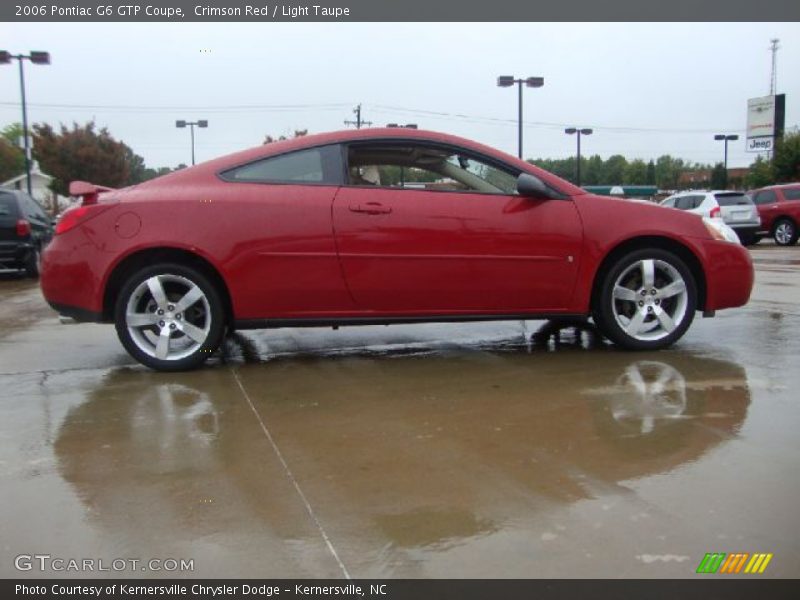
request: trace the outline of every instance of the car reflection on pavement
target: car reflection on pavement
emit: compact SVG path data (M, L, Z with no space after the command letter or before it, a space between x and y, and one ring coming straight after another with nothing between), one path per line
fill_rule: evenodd
M90 510L90 521L123 545L143 548L162 538L174 543L269 547L268 539L289 552L290 565L323 559L324 551L314 546L315 535L282 466L261 431L253 411L262 419L300 486L338 538L359 555L360 575L420 576L422 555L441 554L484 538L524 530L536 539L547 534L555 516L582 500L629 494L624 482L680 469L735 436L746 418L751 395L745 370L736 363L683 352L625 353L609 350L586 322L550 323L530 340L495 342L478 348L412 353L388 351L284 356L251 366L260 360L254 344L245 335L229 338L222 360L229 365L188 374L156 374L127 368L111 371L102 385L66 416L55 445L60 472ZM236 377L252 400L252 407L242 399Z

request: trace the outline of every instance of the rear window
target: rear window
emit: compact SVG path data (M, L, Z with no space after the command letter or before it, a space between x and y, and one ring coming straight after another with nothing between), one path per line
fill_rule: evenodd
M0 217L5 216L9 216L16 217L17 213L16 199L13 194L5 193L0 193Z
M783 192L784 198L787 200L800 200L800 189L784 189Z
M720 193L714 195L720 206L749 205L752 205L752 200L744 194L740 193Z

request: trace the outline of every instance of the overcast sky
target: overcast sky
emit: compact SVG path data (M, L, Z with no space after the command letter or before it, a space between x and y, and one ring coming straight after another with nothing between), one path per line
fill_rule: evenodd
M463 135L516 154L517 90L495 87L497 75L544 76L544 88L525 90L525 157L567 157L575 152L575 138L564 134L563 126L593 127L596 134L583 140L583 153L650 159L665 153L707 163L722 160L722 143L713 141L713 133L738 133L743 139L731 144L729 166L747 166L756 156L743 151L747 98L769 94L770 66L769 38L781 38L778 59L778 92L786 94L786 125L800 124L800 23L692 24L356 24L266 23L250 24L194 23L74 24L0 23L0 47L15 53L47 49L53 58L50 66L25 65L30 121L51 123L94 120L145 158L148 167L171 166L190 161L189 131L174 128L175 119L209 119L209 129L197 131L196 152L200 161L261 143L266 133L274 136L305 128L313 132L341 129L356 103L363 103L363 117L377 125L398 122ZM0 126L20 120L17 66L0 66Z

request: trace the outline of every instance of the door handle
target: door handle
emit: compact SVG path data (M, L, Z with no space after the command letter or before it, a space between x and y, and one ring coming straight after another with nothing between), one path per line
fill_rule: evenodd
M367 202L366 204L352 205L349 206L349 210L352 212L362 213L371 215L388 214L392 213L392 208L383 205L377 202Z

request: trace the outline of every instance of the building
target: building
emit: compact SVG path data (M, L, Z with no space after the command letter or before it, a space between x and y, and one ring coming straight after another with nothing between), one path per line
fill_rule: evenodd
M34 162L31 169L31 178L32 196L52 215L58 214L63 210L73 203L70 198L61 196L50 190L49 186L53 178L40 170L38 164ZM23 173L0 184L0 188L12 189L16 190L27 191L26 174Z

